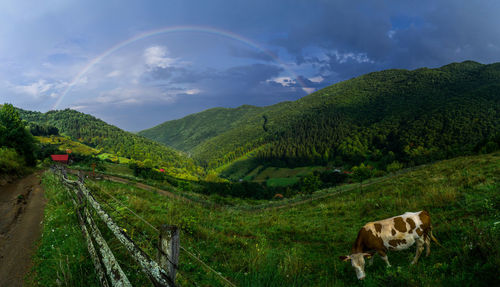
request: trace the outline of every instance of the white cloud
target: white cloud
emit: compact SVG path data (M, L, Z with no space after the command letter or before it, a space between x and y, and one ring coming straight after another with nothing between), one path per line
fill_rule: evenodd
M76 85L86 85L88 82L88 77L86 76L79 78L75 84Z
M110 78L120 76L122 74L121 71L117 70L113 70L113 71L109 73L105 76L110 77L112 77Z
M292 85L296 84L296 81L290 77L277 77L266 81L269 82L275 82L280 84L284 87L288 87Z
M116 104L121 105L142 104L148 102L156 102L171 103L175 102L180 91L185 92L181 90L167 91L168 92L162 91L156 88L127 88L118 88L108 91L102 92L98 97L88 100L88 102L82 103L83 105L102 104Z
M191 95L199 94L201 91L201 90L194 88L196 89L192 89L185 91L186 94Z
M387 36L391 39L393 39L393 38L396 33L396 31L394 30L390 30L387 32Z
M304 91L308 94L313 93L316 89L317 88L303 87L302 90Z
M75 110L82 110L87 108L89 106L83 105L74 105L76 106L71 106L68 108Z
M23 94L27 94L33 97L38 97L50 90L52 87L53 89L53 84L49 83L42 79L27 85L11 85L11 89L16 92L19 93Z
M334 50L332 54L335 56L336 60L340 63L345 63L349 60L353 60L358 63L374 63L374 61L368 58L367 54L365 53L356 53L350 52L346 53L342 53L336 50Z
M311 82L318 83L322 82L325 79L321 76L315 76L317 77L308 78Z
M166 68L172 66L176 61L176 59L167 57L168 51L166 47L162 46L154 46L147 48L144 52L144 56L146 64L147 65L152 68Z

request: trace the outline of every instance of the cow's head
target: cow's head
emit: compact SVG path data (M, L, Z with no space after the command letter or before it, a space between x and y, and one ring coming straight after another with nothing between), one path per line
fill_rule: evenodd
M340 256L340 259L345 262L351 260L351 263L356 272L356 275L359 280L363 280L364 279L366 275L364 270L365 264L364 256L365 257L369 258L373 255L369 253L357 253L345 256Z

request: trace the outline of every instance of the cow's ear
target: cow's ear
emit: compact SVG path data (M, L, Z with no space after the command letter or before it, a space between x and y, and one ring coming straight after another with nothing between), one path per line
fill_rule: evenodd
M339 259L345 262L351 259L350 256L339 256Z

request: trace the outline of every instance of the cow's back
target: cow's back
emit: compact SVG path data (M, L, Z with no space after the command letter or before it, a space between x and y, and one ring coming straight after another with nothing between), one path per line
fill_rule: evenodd
M417 212L407 212L401 215L374 222L367 223L363 228L377 237L381 239L386 249L393 250L403 250L408 248L413 245L418 238L427 236L430 230L430 217L428 211L421 211Z

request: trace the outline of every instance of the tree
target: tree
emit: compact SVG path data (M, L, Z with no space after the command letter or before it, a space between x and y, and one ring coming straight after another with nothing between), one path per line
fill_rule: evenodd
M36 147L34 138L25 127L19 116L17 110L10 104L4 104L0 110L0 146L4 146L14 148L18 154L24 157L26 164L33 165L36 163L35 152Z
M301 189L306 193L310 194L317 190L321 187L321 181L318 174L314 173L301 178Z
M352 175L354 179L360 183L361 191L362 189L362 182L367 179L371 177L372 173L372 167L368 165L366 167L364 163L362 163L358 166L356 166L352 168Z

